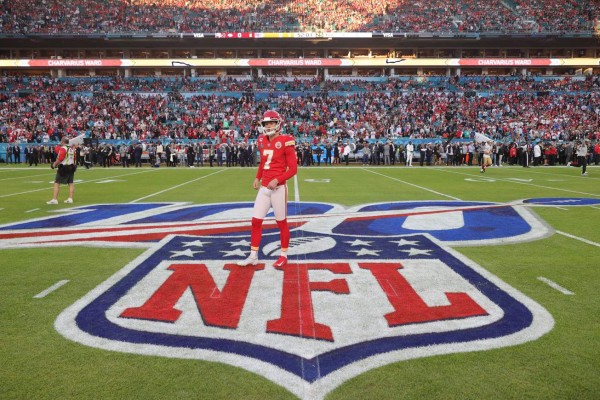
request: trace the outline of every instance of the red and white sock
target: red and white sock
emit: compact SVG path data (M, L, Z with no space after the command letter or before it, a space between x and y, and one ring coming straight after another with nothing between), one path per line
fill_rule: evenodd
M276 221L280 230L281 249L282 255L283 256L287 258L287 251L289 246L290 238L290 232L289 227L287 221L287 219L282 219L284 220Z
M262 228L263 220L258 218L252 218L251 237L251 256L256 256L259 248L262 236Z

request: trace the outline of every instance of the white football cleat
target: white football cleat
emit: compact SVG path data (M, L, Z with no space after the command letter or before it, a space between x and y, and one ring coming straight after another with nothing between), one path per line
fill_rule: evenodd
M258 263L258 258L259 257L250 255L245 260L239 261L237 263L238 266L244 266L253 265L257 265Z

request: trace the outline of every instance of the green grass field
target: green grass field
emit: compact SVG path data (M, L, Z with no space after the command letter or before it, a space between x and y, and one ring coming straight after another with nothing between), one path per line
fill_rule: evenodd
M326 394L328 399L599 399L600 387L600 204L585 206L537 207L531 208L555 233L543 239L505 245L453 247L460 253L544 307L556 321L552 330L540 338L523 344L489 350L424 357L392 363L362 373ZM217 362L131 354L94 348L67 340L53 326L59 314L145 251L140 248L67 247L5 248L0 240L0 399L291 399L297 397L283 387L255 373ZM600 199L600 168L591 166L588 177L581 177L579 169L563 167L522 168L518 167L491 168L483 175L477 167L431 168L336 167L300 168L296 180L288 182L290 201L335 203L345 207L374 203L406 201L445 200L508 202L534 198L581 198ZM253 201L256 193L251 187L256 169L121 168L78 170L74 205L63 204L68 189L62 187L58 205L45 205L52 192L53 171L48 168L23 168L0 167L0 225L55 215L54 211L91 204L161 202L187 202L195 204ZM33 297L63 279L70 282L42 298ZM574 293L568 296L537 279L543 277Z

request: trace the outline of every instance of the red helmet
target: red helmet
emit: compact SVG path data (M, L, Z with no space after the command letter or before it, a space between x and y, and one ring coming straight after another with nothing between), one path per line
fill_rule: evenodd
M283 124L283 119L280 114L276 111L272 110L267 110L263 115L263 117L260 123L264 130L264 133L270 136L280 132ZM265 125L266 122L273 122L273 120L277 124L273 127L266 128Z

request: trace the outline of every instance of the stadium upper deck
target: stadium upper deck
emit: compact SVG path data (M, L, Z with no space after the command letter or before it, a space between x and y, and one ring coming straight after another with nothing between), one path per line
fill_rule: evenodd
M0 1L1 34L71 34L139 32L159 33L222 32L307 32L319 30L334 32L523 32L531 33L548 32L591 32L596 28L599 9L599 0L558 0L554 1L492 0L484 2L473 0L430 0L426 2L407 0L353 0L333 1L311 0L249 0L242 2L231 0L83 0L73 1L51 0L33 0L29 1Z
M474 0L430 1L386 0L352 0L334 1L312 0L250 0L241 3L229 0L52 0L0 1L0 75L65 77L92 76L149 77L154 76L262 77L267 76L300 77L326 79L331 76L358 77L432 75L557 75L600 72L597 30L600 0L558 0L554 2L510 0L495 0L480 2Z

